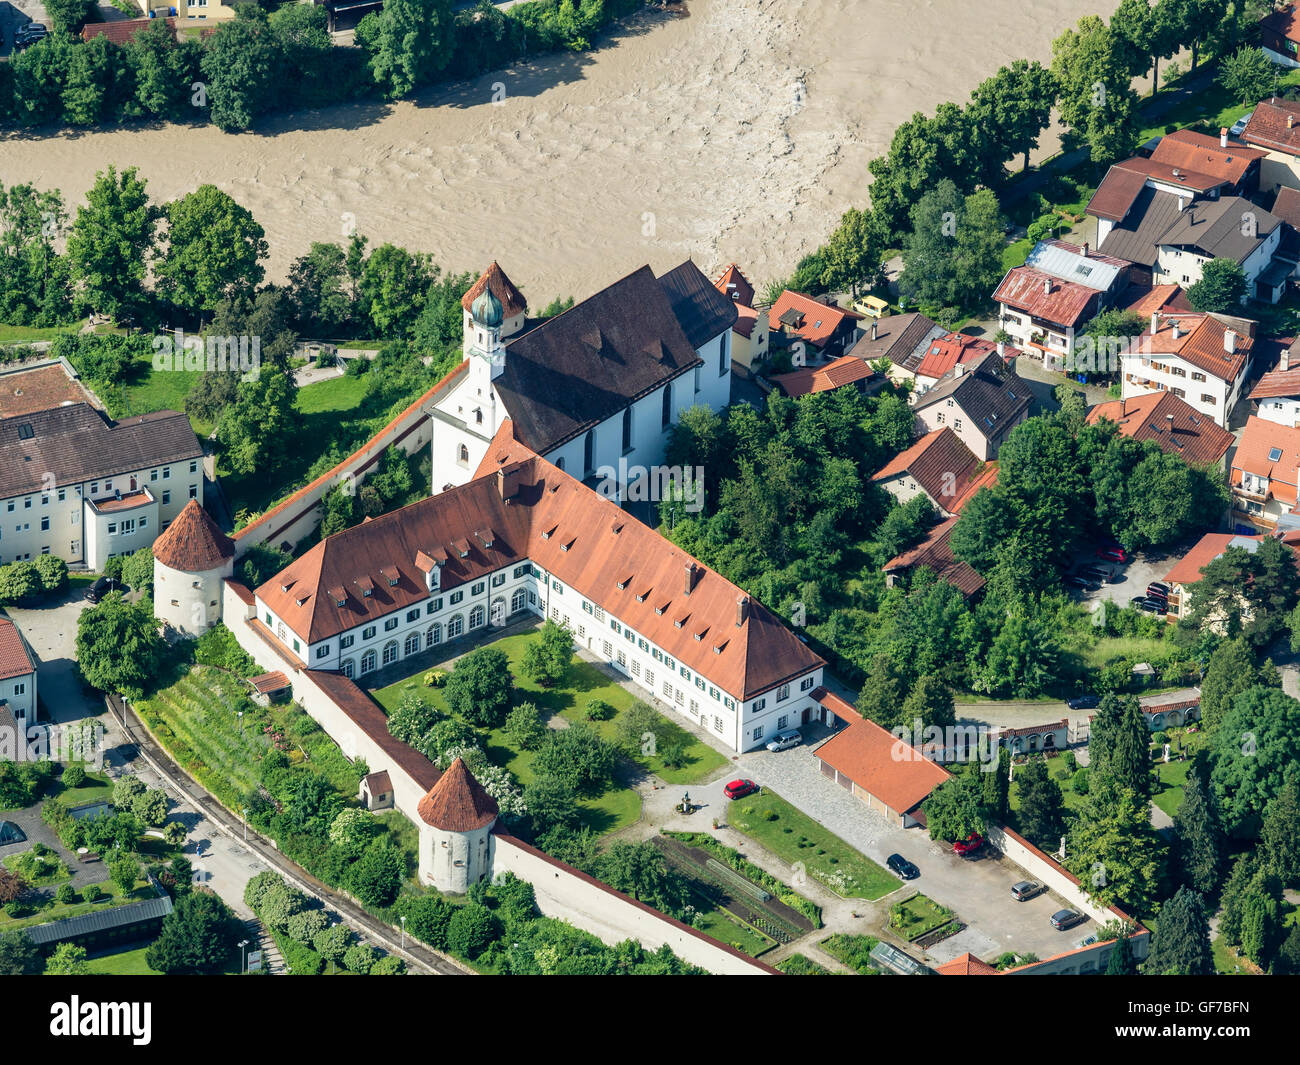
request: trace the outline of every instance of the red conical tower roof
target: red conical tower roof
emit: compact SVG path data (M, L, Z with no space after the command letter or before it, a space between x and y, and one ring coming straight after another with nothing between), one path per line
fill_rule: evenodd
M191 573L218 569L235 554L235 543L222 532L211 518L195 500L191 499L176 518L153 544L153 553L156 560L169 568Z
M485 828L495 820L500 811L496 802L477 781L461 759L457 757L438 781L419 802L417 812L426 824L443 831L470 832Z

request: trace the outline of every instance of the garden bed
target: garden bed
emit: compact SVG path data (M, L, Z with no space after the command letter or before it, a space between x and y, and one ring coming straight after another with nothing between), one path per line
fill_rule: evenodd
M835 934L822 941L820 945L826 952L861 975L880 975L887 972L875 965L870 953L880 941L873 936L860 934Z
M954 913L922 894L917 893L889 907L889 928L909 942L916 942L954 922Z

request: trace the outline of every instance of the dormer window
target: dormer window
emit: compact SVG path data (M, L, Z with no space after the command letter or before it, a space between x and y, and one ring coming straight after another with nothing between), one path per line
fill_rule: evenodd
M1269 450L1268 460L1271 462L1276 462L1280 460L1282 456L1282 449L1274 447Z

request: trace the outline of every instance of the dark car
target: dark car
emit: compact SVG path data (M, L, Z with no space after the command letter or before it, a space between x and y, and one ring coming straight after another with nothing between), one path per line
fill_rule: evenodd
M1100 701L1098 696L1094 694L1082 694L1071 699L1067 700L1067 707L1072 710L1076 710L1093 709L1098 707Z
M1036 897L1046 891L1045 885L1032 881L1023 881L1014 885L1011 889L1012 897L1018 901L1027 901Z
M1084 914L1068 909L1063 909L1051 915L1050 920L1053 927L1059 930L1067 930L1087 920Z
M43 24L32 22L21 27L14 33L14 46L16 50L22 50L47 36L49 31Z
M1150 613L1163 615L1167 613L1168 607L1167 601L1148 597L1138 604L1139 609Z
M84 599L93 604L98 603L114 587L114 583L112 579L107 577L99 577L94 583L85 593Z
M1091 565L1078 567L1076 575L1089 578L1105 583L1120 579L1116 572L1106 567Z
M757 785L752 781L744 778L731 781L723 789L724 796L729 799L738 799L751 794L759 790Z
M911 862L895 852L889 856L886 863L889 869L905 880L915 879L919 877L919 869Z
M1094 578L1082 575L1075 575L1067 578L1066 583L1071 586L1080 588L1087 591L1097 590L1101 587L1100 583Z
M953 853L963 858L972 858L978 856L984 848L985 842L983 835L976 833L963 840L956 841L953 846Z

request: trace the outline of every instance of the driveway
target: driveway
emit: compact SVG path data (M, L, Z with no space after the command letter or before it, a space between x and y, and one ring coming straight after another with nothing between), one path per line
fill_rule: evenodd
M945 843L930 840L924 830L895 828L864 803L822 775L811 747L805 746L781 753L759 751L740 755L737 772L774 791L882 866L889 855L896 852L914 862L922 872L919 880L899 884L900 890L875 904L883 909L907 892L919 891L950 909L968 926L964 931L937 944L925 957L938 965L968 951L986 960L1006 951L1031 952L1043 958L1071 948L1096 930L1093 921L1062 933L1050 927L1049 915L1068 904L1050 893L1018 904L1010 897L1011 886L1029 875L1003 856L966 861L956 857ZM719 781L700 792L711 803L715 787L721 800Z
M1101 588L1089 591L1074 588L1074 594L1094 612L1098 604L1107 601L1121 607L1130 606L1130 600L1139 595L1145 595L1148 584L1154 581L1161 581L1173 565L1178 553L1168 557L1159 552L1157 559L1144 552L1138 552L1128 563L1122 564L1095 558L1095 545L1090 545L1078 552L1071 562L1071 570L1084 566L1096 565L1122 578L1116 583L1106 582Z
M105 708L98 700L83 693L75 662L75 645L78 616L87 605L83 597L84 587L75 585L59 599L48 601L36 607L7 607L6 614L17 626L38 658L38 697L41 708L41 723L64 724L101 714Z

